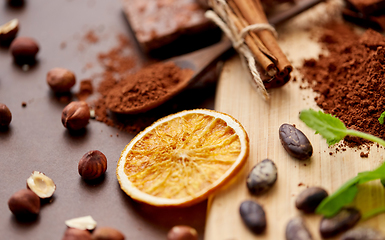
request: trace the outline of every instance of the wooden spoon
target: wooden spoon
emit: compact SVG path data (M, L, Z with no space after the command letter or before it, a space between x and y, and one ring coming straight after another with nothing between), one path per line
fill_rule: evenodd
M169 59L163 62L173 61L180 69L190 69L194 72L191 78L182 80L176 88L154 101L127 109L123 110L115 109L109 109L114 112L121 114L136 114L148 111L159 106L172 98L194 84L208 69L225 55L225 53L230 53L232 50L232 43L226 39L216 44L194 52ZM285 21L304 11L324 0L301 0L292 7L285 11L269 17L269 24L276 25ZM107 107L109 103L107 98Z

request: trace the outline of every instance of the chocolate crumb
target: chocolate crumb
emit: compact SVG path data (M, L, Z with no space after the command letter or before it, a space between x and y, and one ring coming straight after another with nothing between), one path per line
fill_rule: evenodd
M360 155L361 158L367 158L369 154L367 151L367 153L361 152Z

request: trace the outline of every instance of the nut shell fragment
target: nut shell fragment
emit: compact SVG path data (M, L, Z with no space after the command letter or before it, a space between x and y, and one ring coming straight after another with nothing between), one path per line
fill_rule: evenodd
M31 190L42 199L46 198L50 198L56 190L56 186L51 178L47 177L45 174L35 170L27 180L27 187Z
M0 26L0 44L9 44L16 36L18 32L19 28L19 23L18 19L12 19L12 20Z
M97 224L95 220L90 216L85 216L83 217L75 218L65 221L65 224L69 227L71 228L75 228L81 230L94 230Z

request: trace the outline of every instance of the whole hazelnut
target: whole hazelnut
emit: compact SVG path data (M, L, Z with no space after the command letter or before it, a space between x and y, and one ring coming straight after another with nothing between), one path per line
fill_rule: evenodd
M75 101L70 103L63 109L62 113L62 117L61 119L64 126L65 127L70 130L79 130L83 128L89 123L90 115L90 110L86 102L82 101Z
M105 155L101 152L97 150L92 150L94 151L90 151L83 155L83 156L80 160L78 166L78 171L81 176L85 179L88 180L92 180L98 178L104 174L106 172L107 168L107 159Z
M53 68L47 73L47 77L46 80L51 89L55 92L68 92L74 86L76 82L76 78L74 74L74 73L67 69L63 68Z
M0 128L3 127L8 127L12 119L12 115L10 111L6 105L1 103L0 104Z
M196 230L195 229L188 226L182 225L176 225L178 226L174 226L168 233L167 238L169 240L196 240L198 239L198 235Z
M91 233L87 230L82 230L74 228L67 228L62 239L63 240L92 240L92 237Z
M28 189L23 189L19 191L15 193L14 193L8 201L8 204L9 208L14 215L19 216L37 215L39 213L40 209L40 198L32 191Z
M14 61L18 64L31 64L35 62L35 58L39 50L39 46L35 40L31 38L27 37L17 37L17 38L13 40L10 46L10 51L14 58Z
M7 45L11 43L11 42L16 36L18 32L19 28L19 23L18 19L14 19L10 21L1 26L0 27L0 44L5 45Z
M93 240L124 240L125 238L125 236L119 231L113 228L107 227L100 227L102 228L97 228L97 229L93 231L92 236Z

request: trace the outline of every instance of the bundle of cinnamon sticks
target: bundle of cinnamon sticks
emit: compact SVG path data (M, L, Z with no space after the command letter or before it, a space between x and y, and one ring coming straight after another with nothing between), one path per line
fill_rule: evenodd
M260 1L256 0L209 0L209 3L212 8L227 26L232 35L240 36L249 26L251 30L242 35L242 43L252 55L257 63L256 67L259 73L264 86L266 89L278 87L282 86L290 80L290 74L293 68L286 56L282 51L277 42L274 30L272 32L271 28L263 28L254 29L253 26L260 25L268 25L268 21Z

